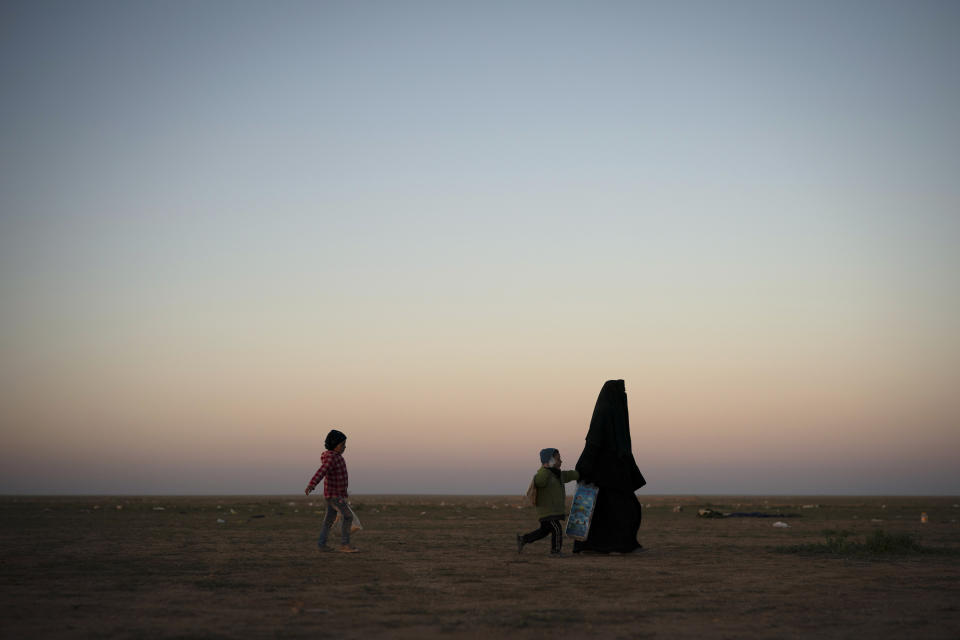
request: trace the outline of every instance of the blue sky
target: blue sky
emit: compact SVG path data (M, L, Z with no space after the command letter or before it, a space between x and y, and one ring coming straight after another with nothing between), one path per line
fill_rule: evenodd
M950 2L502 3L7 2L0 10L0 370L4 450L0 492L288 492L308 477L328 427L352 433L354 481L360 491L518 493L539 448L558 445L574 462L601 382L623 377L630 395L636 456L653 492L956 493L960 408L954 391L960 371L960 122L960 7ZM79 471L69 483L51 473L67 461ZM481 486L467 481L492 465L497 472Z

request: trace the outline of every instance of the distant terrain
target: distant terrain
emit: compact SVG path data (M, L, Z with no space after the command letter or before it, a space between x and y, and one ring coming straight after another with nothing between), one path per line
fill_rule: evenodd
M361 554L318 553L315 542L323 511L323 497L0 497L0 636L7 638L290 638L549 637L960 638L960 497L871 497L643 496L644 517L639 537L645 551L629 555L549 557L549 540L533 543L518 555L514 535L537 527L533 509L520 507L520 496L356 496L351 499L364 528L352 538ZM850 547L826 542L867 540L879 530L908 546L848 553ZM789 518L700 518L698 508L722 512L799 514Z

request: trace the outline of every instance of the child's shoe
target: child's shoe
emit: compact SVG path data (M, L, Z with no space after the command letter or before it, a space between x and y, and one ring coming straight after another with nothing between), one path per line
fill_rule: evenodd
M525 543L524 544L523 538L521 534L517 534L516 536L517 542L517 547L518 553L522 553L523 548Z
M350 545L344 545L337 549L340 553L358 553L359 549Z

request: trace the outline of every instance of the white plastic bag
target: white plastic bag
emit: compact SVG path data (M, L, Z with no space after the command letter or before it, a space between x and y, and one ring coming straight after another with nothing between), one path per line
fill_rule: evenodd
M362 530L364 529L360 521L352 507L348 502L347 507L352 515L351 532ZM336 525L342 518L341 512L340 514L339 510L333 524Z

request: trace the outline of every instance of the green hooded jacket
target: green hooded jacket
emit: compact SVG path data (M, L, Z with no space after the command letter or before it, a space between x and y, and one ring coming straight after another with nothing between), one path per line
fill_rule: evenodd
M566 515L565 494L565 483L579 479L579 472L575 470L562 471L559 480L547 467L541 467L534 477L534 484L537 488L536 508L538 519L543 519Z

